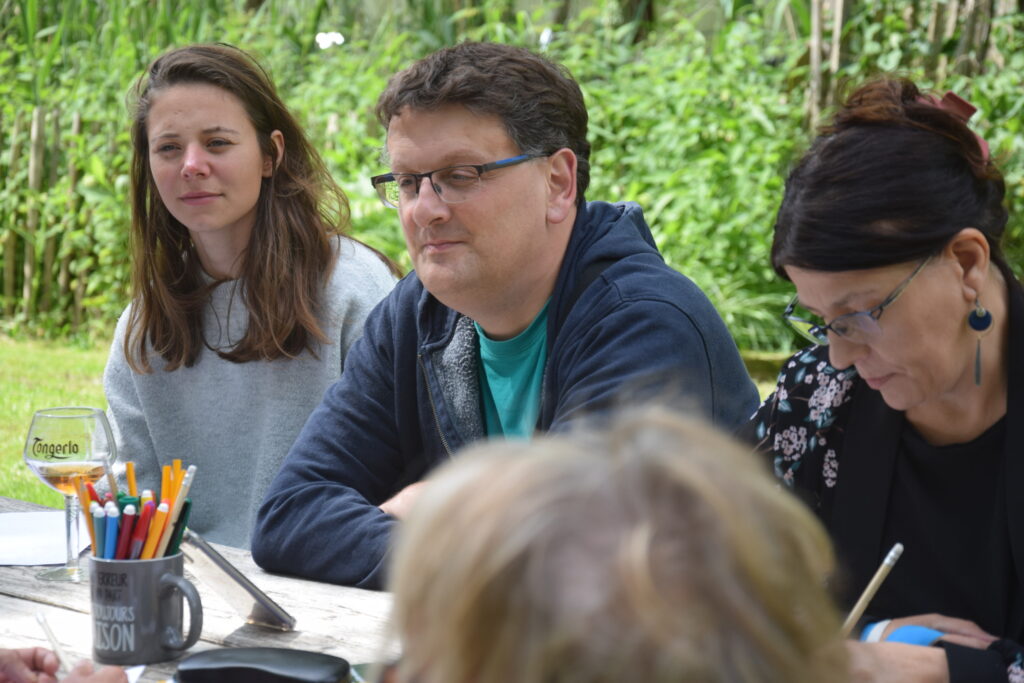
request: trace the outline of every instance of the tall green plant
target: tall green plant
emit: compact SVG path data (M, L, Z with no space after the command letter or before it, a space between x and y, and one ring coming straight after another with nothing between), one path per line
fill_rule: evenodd
M125 95L148 61L171 46L200 41L227 41L253 52L264 63L351 200L353 233L408 265L396 214L379 205L367 178L382 170L383 131L372 115L375 101L391 74L438 47L467 39L501 41L540 50L566 66L582 84L591 116L593 199L638 201L644 209L667 261L694 279L709 294L743 347L784 348L792 341L775 317L789 290L769 269L767 255L773 217L788 169L808 142L804 116L807 63L808 0L778 0L769 4L732 0L659 0L655 22L640 41L617 0L581 3L535 0L437 0L376 3L363 0L8 0L0 10L0 191L0 265L13 254L18 296L21 292L26 217L30 206L40 209L41 225L27 254L43 263L49 241L56 248L50 273L38 267L32 287L43 288L47 277L58 281L52 304L27 320L20 314L0 321L0 328L62 336L72 332L106 339L127 299L128 166L131 155ZM1001 17L992 22L992 43L1001 68L983 68L970 78L956 70L956 41L939 47L950 59L949 77L925 84L957 90L981 108L975 124L1006 171L1011 218L1007 249L1014 264L1024 257L1024 179L1020 170L1024 138L1020 122L1024 101L1016 76L1024 70L1024 25L1020 17ZM920 14L932 6L912 0L865 0L854 5L843 28L847 51L836 76L858 82L881 69L909 70L920 81L936 55ZM27 190L26 127L35 106L57 112L62 143L46 150L46 185L38 194ZM321 50L315 41L318 31L341 32L345 42ZM81 132L72 134L69 122L76 112L82 119ZM14 121L23 120L21 138L13 136Z

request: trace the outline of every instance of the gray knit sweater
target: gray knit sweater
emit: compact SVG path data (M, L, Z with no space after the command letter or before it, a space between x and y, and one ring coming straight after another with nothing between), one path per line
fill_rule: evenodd
M109 407L108 414L117 445L119 464L134 460L139 488L160 489L160 469L176 458L198 467L190 494L193 506L189 526L209 540L247 549L255 514L265 490L313 408L317 406L326 388L340 376L348 349L362 333L364 320L372 308L392 289L395 280L381 260L367 248L346 238L336 238L335 249L339 255L325 291L325 313L321 318L322 329L333 342L318 349L319 360L307 352L294 359L240 363L228 362L206 347L192 367L166 372L160 356L150 356L153 372L144 375L133 372L126 362L123 345L128 310L119 320L103 379ZM204 315L204 335L208 346L229 349L245 332L249 316L234 281L217 286Z

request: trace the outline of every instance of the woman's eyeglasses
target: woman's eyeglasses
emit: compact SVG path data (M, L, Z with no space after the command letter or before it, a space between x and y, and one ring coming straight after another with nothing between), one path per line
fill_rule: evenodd
M794 296L783 312L782 316L796 332L806 339L816 344L829 345L828 331L855 343L862 343L881 334L879 320L885 309L895 302L911 282L930 260L930 256L921 261L909 276L902 282L878 305L868 310L845 314L834 319L831 323L825 324L820 320L810 320L795 314L798 296Z

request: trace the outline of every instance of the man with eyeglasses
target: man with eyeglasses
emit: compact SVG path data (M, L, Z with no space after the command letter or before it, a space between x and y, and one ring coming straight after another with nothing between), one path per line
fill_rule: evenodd
M389 538L396 521L406 516L426 473L470 442L484 438L529 438L532 433L565 428L573 421L641 398L678 399L725 430L742 425L756 406L757 396L729 334L713 306L694 284L664 264L638 206L585 201L589 175L587 114L579 87L562 68L526 50L499 44L468 43L435 52L392 78L377 105L377 117L387 130L385 158L391 171L370 179L382 202L397 211L414 269L368 318L363 338L351 350L342 379L330 388L293 447L259 511L252 549L255 560L266 568L359 587L382 587Z

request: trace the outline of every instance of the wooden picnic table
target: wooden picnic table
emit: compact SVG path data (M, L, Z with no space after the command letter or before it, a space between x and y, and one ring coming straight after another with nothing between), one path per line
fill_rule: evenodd
M199 590L203 604L204 623L200 641L185 654L212 648L267 646L317 651L339 656L354 664L377 661L393 657L395 647L385 647L385 628L391 605L391 594L340 586L268 573L255 565L248 551L212 544L226 558L254 583L296 619L295 631L283 632L249 624L218 595L200 581L186 573ZM36 610L42 611L72 663L91 657L92 639L89 584L41 581L35 577L41 567L27 566L0 566L0 647L13 648L50 645L36 620ZM171 678L177 666L177 660L147 666L139 681L157 681ZM46 509L41 505L0 496L0 513Z

